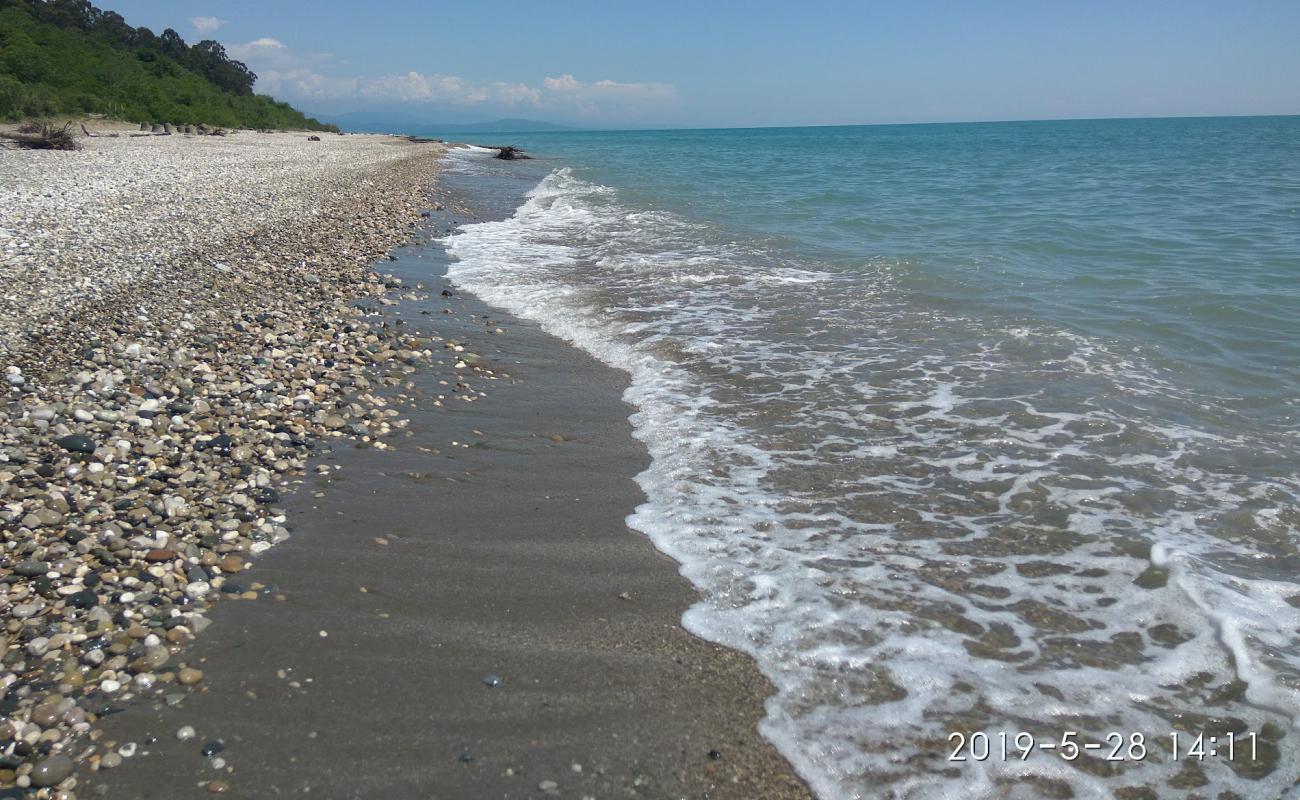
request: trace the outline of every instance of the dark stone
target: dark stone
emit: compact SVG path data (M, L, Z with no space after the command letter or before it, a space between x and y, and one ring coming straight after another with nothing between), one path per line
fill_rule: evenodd
M259 487L252 490L248 493L250 498L262 505L268 505L280 502L281 496L277 489L267 487Z
M229 594L242 594L244 590L244 587L236 583L227 583L222 584L220 591Z
M223 455L228 455L232 442L231 437L226 434L220 434L207 440L201 440L194 443L194 451L214 450Z
M32 785L39 787L48 787L57 785L71 775L75 766L73 762L67 755L58 754L49 757L37 763L30 774Z
M40 576L49 571L50 566L47 562L37 561L24 561L17 564L14 568L14 572L21 575L28 576Z
M520 149L513 146L498 147L498 152L495 158L505 160L514 160L527 159L531 158Z
M88 437L81 435L74 434L58 438L55 443L67 451L88 454L94 453L96 446L95 442Z
M707 755L712 760L716 761L721 759L722 755L719 751L715 750L710 750Z
M214 740L208 742L203 745L200 751L204 757L209 757L224 751L224 744L218 740Z
M98 605L98 599L96 593L88 588L68 596L66 601L69 606L79 609L89 609Z
M56 468L51 464L40 464L35 468L35 472L41 477L48 479L54 477L56 473Z

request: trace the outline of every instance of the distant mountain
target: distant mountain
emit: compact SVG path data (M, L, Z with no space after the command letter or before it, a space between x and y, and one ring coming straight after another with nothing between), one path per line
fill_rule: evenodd
M443 133L512 133L566 131L575 129L570 127L541 121L513 118L471 123L443 123L402 112L367 112L363 111L332 115L319 115L320 119L333 123L345 131L358 132L416 134Z

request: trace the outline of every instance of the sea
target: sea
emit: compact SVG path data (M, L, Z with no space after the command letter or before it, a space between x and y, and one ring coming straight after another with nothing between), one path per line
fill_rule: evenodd
M761 728L821 798L1268 798L1296 796L1300 769L1300 116L484 135L529 151L533 161L500 161L481 148L455 150L444 179L512 198L498 219L464 224L445 237L452 282L628 373L630 420L653 461L637 478L647 498L627 522L679 563L702 597L682 618L690 632L752 655L774 686Z

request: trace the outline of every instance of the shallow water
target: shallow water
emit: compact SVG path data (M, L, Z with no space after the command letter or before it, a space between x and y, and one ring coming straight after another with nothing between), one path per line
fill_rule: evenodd
M1300 775L1293 728L1300 713L1300 432L1300 117L528 135L513 139L544 160L516 166L467 150L454 155L453 175L539 183L510 219L465 226L449 237L453 280L492 303L529 318L632 374L633 425L654 459L639 479L649 499L631 517L705 594L684 620L693 632L754 654L778 689L763 728L823 797L1185 796L1191 791L1274 798L1289 793ZM950 733L987 733L994 745L988 758L951 761ZM1070 761L1042 746L1070 732L1095 745ZM1032 750L1016 746L1019 732L1033 734Z

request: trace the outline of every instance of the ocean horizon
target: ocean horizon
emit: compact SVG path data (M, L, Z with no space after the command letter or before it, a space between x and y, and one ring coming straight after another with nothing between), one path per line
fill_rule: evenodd
M777 689L762 728L821 797L1040 796L1043 786L1085 797L1144 791L1171 797L1193 769L1211 786L1247 797L1280 796L1300 778L1300 764L1286 740L1300 715L1300 555L1295 546L1300 507L1300 116L1081 120L512 134L535 161L501 162L476 149L452 151L446 180L507 185L526 198L508 219L464 225L446 237L453 282L629 373L631 422L653 458L638 480L647 497L628 522L676 560L704 598L683 619L693 633L751 654ZM1120 758L1068 760L1037 746L991 757L961 751L977 733L990 741L1056 741L1066 730ZM1188 758L1187 743L1231 734L1253 743L1252 759Z
M799 129L908 127L966 125L1047 124L1081 122L1134 122L1249 119L1258 120L1283 120L1300 116L1300 114L1251 114L1149 116L1115 116L933 121L911 121L852 123L784 124L695 127L648 126L583 127L576 125L563 125L556 130L507 129L486 129L479 131L466 131L463 124L458 123L444 129L433 123L410 123L413 130L402 132L419 137L440 137L454 142L467 133L539 135L643 133L674 132L755 131Z

